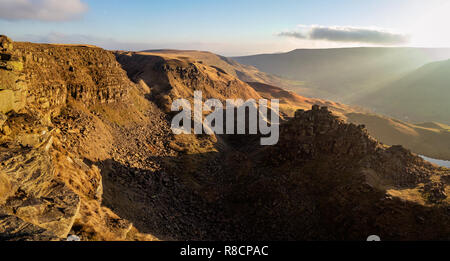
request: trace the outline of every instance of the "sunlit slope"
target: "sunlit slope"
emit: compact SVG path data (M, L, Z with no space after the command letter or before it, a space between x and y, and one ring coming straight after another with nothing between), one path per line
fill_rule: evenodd
M303 88L295 88L297 93L314 97L325 98L349 103L368 92L384 86L388 83L395 80L429 62L450 58L450 49L397 48L339 48L335 49L299 49L286 53L256 55L252 56L236 57L231 58L240 63L254 66L264 72L292 80L305 82Z
M278 99L280 102L280 110L289 116L293 116L296 110L300 109L307 110L311 108L314 105L326 106L337 115L344 117L345 114L351 112L358 111L359 109L340 103L327 100L320 99L314 98L308 98L297 94L291 91L288 91L282 88L262 83L252 82L247 83L256 90L263 98L268 99Z
M293 82L285 80L270 74L263 72L252 66L241 64L233 60L210 52L191 50L146 50L139 53L145 53L170 57L174 59L189 59L193 62L201 63L209 66L218 68L231 75L236 77L245 82L261 82L284 87L290 86Z
M360 104L364 104L374 109L378 112L385 113L406 120L416 122L435 121L450 124L450 60L427 64L411 73L378 91L369 94L359 101Z
M297 109L310 109L312 105L326 106L334 113L342 118L354 123L367 125L370 134L386 144L393 145L400 144L412 150L416 153L431 157L445 159L450 158L450 138L445 125L438 123L425 123L419 126L377 115L368 113L365 109L329 100L305 97L280 87L259 82L243 82L233 75L234 67L229 67L222 63L220 57L212 53L193 51L154 51L156 52L119 53L118 58L132 79L138 83L142 80L144 85L151 89L150 93L160 105L169 105L170 101L178 97L191 97L193 85L202 90L205 97L214 97L223 100L229 98L280 99L280 110L284 116L293 116ZM158 70L159 67L172 68L190 68L195 71L194 66L198 71L192 79L188 77L184 80L169 70L165 72ZM208 82L215 83L211 86ZM210 79L205 81L200 79Z
M281 88L260 83L249 83L263 98L270 99L280 99L280 110L290 116L298 109L306 109L315 104L322 106L327 106L335 114L352 123L365 125L372 136L384 143L390 145L402 145L416 153L439 159L450 159L450 126L435 122L428 122L420 124L413 124L387 117L367 112L362 108L355 107L331 101L313 98L307 98Z
M450 127L443 124L428 122L430 123L413 124L390 118L374 114L362 113L351 113L346 115L348 121L353 123L366 125L369 133L377 139L388 145L402 145L416 153L428 156L433 158L450 160Z
M149 95L162 107L169 112L173 100L180 98L192 99L194 95L194 91L198 90L202 92L204 98L214 98L223 101L227 99L259 99L261 98L257 92L247 84L220 67L207 65L203 62L189 56L185 56L177 54L157 52L156 53L144 52L117 52L116 55L118 60L127 71L129 77L134 81L138 83L144 88L148 88Z

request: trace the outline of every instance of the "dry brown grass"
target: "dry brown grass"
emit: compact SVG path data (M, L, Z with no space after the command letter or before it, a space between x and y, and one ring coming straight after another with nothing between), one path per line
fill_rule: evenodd
M287 88L293 86L300 87L303 83L296 81L292 81L280 78L276 76L265 73L259 70L255 67L238 63L233 60L223 57L221 57L211 52L190 50L156 50L154 51L147 51L141 52L138 54L147 55L158 55L173 59L183 59L203 64L212 67L217 67L225 71L226 73L238 78L245 82L262 82Z
M378 115L365 113L351 113L346 115L348 121L358 124L365 124L370 134L377 139L386 144L391 145L402 145L407 148L418 154L421 154L433 158L450 160L450 133L445 124L432 124L426 123L417 125Z

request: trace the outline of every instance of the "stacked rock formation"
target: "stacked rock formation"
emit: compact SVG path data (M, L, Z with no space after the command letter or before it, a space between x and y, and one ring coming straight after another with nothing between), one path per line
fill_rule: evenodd
M363 126L359 126L352 124L348 124L339 119L330 112L327 107L320 107L316 105L309 111L299 110L295 112L295 117L289 121L281 131L280 135L281 139L278 147L283 148L289 148L280 150L280 160L303 159L307 159L316 158L319 154L324 153L354 157L358 157L366 155L371 151L375 150L377 146L377 142L369 137Z
M374 139L369 135L364 125L349 124L335 116L325 107L320 107L316 105L310 111L299 110L295 112L295 117L288 122L281 130L279 143L276 147L279 151L273 154L278 156L271 159L279 163L287 161L303 162L313 159L317 159L324 155L333 155L337 165L340 161L344 166L349 163L343 160L350 158L353 165L358 165L362 169L374 169L384 178L392 180L395 185L404 187L413 186L428 181L433 171L426 162L401 146L395 146L389 147L385 146Z

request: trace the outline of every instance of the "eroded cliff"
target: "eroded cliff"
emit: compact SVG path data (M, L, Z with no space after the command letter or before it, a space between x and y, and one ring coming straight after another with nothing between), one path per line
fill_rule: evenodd
M64 116L64 110L71 107L73 103L82 103L84 109L98 105L125 102L128 98L127 93L135 86L128 79L112 53L96 47L44 45L25 43L13 43L9 38L1 36L1 59L0 116L1 120L0 177L0 209L1 215L0 238L10 240L63 240L76 229L84 231L83 240L122 240L137 237L153 239L153 237L139 234L129 221L122 219L107 208L102 206L102 179L99 168L85 165L83 155L67 145L66 132L75 133L79 125L71 126L67 129L61 129L62 123L56 120Z
M0 139L0 238L8 240L65 240L68 234L76 235L83 240L247 240L365 240L369 234L380 234L386 240L449 239L449 170L432 165L400 146L388 147L371 138L364 127L344 122L325 107L313 106L312 110L297 110L292 118L286 117L280 127L280 142L274 146L259 146L259 135L173 135L170 129L170 103L177 98L192 98L193 90L202 90L205 97L223 100L228 98L257 99L263 97L250 86L221 69L188 58L119 52L112 53L96 47L15 43L1 36ZM332 109L346 109L338 104L331 104Z

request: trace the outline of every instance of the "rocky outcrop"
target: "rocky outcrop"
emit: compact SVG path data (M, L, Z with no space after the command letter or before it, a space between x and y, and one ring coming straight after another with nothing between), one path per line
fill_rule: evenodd
M8 215L12 226L16 223L21 226L34 227L39 227L45 241L50 234L54 238L63 238L67 236L78 213L80 205L79 197L63 183L56 179L54 165L48 151L52 141L51 137L41 145L26 148L11 144L6 148L0 148L0 179L6 193L2 193L0 209L3 213ZM6 230L0 236L13 238L17 232L17 228L11 227L1 227ZM35 239L38 235L34 235Z
M333 115L325 108L314 106L313 110L297 111L297 116L280 125L280 143L273 147L260 147L258 139L246 136L234 143L227 143L225 148L219 146L209 152L181 153L177 155L165 155L150 151L144 155L154 155L150 162L142 162L130 168L129 164L140 159L139 151L134 150L124 162L105 161L106 202L125 215L143 230L155 232L161 239L182 240L364 240L371 234L382 235L384 240L447 239L449 234L448 200L442 200L438 203L427 203L419 190L420 184L438 178L444 173L403 148L384 146L369 136L363 126L348 124ZM120 145L125 148L134 143L135 131L129 131L130 141ZM203 148L207 146L194 144L195 137L191 135L185 143ZM152 169L158 158L162 158L161 169ZM184 142L179 138L177 146Z
M0 240L3 241L53 241L58 239L54 234L47 230L41 227L34 225L19 218L17 216L5 214L0 211Z
M5 53L13 49L11 48L13 47L11 39L4 35L0 35L0 52Z
M440 182L430 182L426 184L421 189L423 196L427 202L432 203L439 203L446 199L447 199L446 186L444 183Z
M125 73L115 59L113 54L105 50L96 47L74 46L40 44L20 43L14 43L14 47L12 54L23 63L24 80L29 87L29 90L26 99L27 106L44 113L50 112L57 113L60 108L66 104L68 98L72 98L76 100L80 101L89 106L99 103L110 103L122 99L126 94L130 84Z
M371 137L364 125L357 125L343 121L331 113L327 107L320 107L316 104L310 111L299 110L295 112L295 117L287 122L280 134L281 139L279 143L276 147L279 148L279 152L273 154L277 157L272 157L272 161L281 164L286 161L295 161L304 162L317 159L324 155L333 155L337 163L340 161L344 164L348 164L347 159L351 159L353 165L357 165L362 168L375 170L383 179L388 179L397 186L415 186L420 183L428 182L435 169L421 158L407 150L401 146L385 146Z
M96 47L50 45L13 42L5 36L0 36L0 211L0 240L65 240L70 232L77 233L85 240L124 240L136 237L147 238L136 230L130 222L121 218L109 209L101 206L103 190L101 172L94 166L86 166L78 152L68 151L66 145L61 145L60 139L64 139L58 126L61 122L55 121L61 110L73 103L79 104L85 115L89 109L98 106L118 103L126 101L129 89L135 86L127 77L112 53ZM75 133L78 127L75 123L64 131Z
M54 164L48 151L54 138L45 126L33 125L39 121L30 116L17 114L26 110L27 98L27 87L22 61L15 55L12 41L5 36L0 36L0 131L0 141L1 145L0 152L0 238L10 240L50 240L67 237L75 218L79 211L80 201L77 195L55 177ZM5 114L10 115L9 119Z
M2 113L0 113L0 131L1 131L3 126L7 119L7 116Z
M23 64L13 53L13 43L7 36L0 36L0 113L6 113L12 111L18 112L24 108L26 103L26 95L27 89L24 80L24 75L22 74Z
M378 144L375 140L371 139L363 127L352 124L347 124L332 114L327 107L321 107L314 105L311 111L297 110L294 118L289 121L281 130L280 135L281 139L277 147L288 149L281 149L279 155L279 160L307 160L316 158L321 154L332 154L338 157L343 155L357 159L366 155L375 150Z
M223 101L227 99L260 99L261 97L256 91L247 84L243 82L236 77L225 72L222 69L205 65L197 61L192 61L186 57L173 57L164 55L139 53L121 52L116 52L117 59L127 72L130 78L136 83L142 80L151 90L150 95L155 102L166 112L170 112L170 106L175 99L182 98L192 100L194 91L202 91L203 97L207 99L214 98Z

